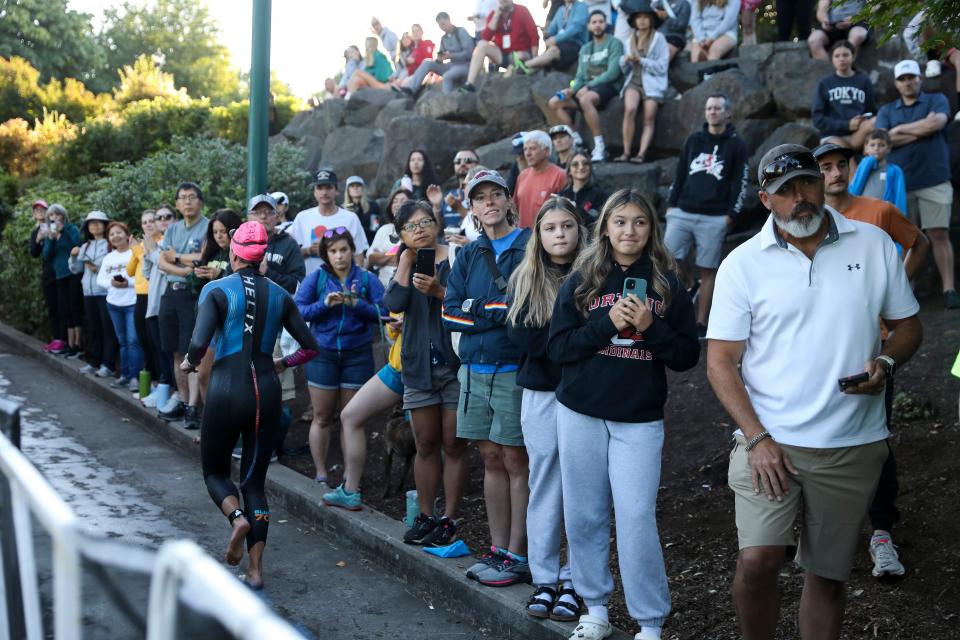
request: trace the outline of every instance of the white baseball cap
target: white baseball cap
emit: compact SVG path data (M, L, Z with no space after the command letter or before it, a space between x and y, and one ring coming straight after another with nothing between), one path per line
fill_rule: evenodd
M918 63L914 60L910 59L902 60L896 64L894 72L895 79L897 79L904 75L911 75L920 76L920 68Z

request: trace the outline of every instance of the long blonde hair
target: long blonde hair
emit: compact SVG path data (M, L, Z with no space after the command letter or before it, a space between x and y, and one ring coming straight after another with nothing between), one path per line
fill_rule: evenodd
M374 55L378 48L378 39L375 37L366 37L365 42L364 65L367 67L373 67L375 63L375 55Z
M576 259L572 271L582 274L582 280L574 292L576 306L586 318L591 301L604 292L606 280L613 264L612 249L609 238L606 233L606 226L610 217L616 210L631 204L641 209L646 217L650 227L650 234L643 253L650 257L652 265L652 287L662 300L662 307L664 313L670 302L671 294L667 273L676 269L675 260L663 244L663 232L654 207L643 193L635 189L621 189L610 196L602 208L600 215L594 226L594 233L591 243Z
M511 301L507 318L510 323L536 328L544 327L549 324L557 294L563 278L556 270L548 267L550 258L543 246L540 226L546 214L554 210L560 210L571 216L578 226L578 235L575 257L581 253L586 244L588 232L573 202L567 198L555 195L547 199L541 207L536 218L532 233L526 246L523 261L511 275L508 285L508 291ZM525 316L520 318L521 310L525 310Z

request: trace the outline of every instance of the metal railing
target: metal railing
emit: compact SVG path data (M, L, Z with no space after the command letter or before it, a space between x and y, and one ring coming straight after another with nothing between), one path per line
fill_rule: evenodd
M118 541L94 536L84 530L75 514L19 449L19 406L0 398L0 573L0 640L39 640L45 637L33 523L34 518L52 542L52 613L54 637L58 640L75 640L83 636L81 566L88 565L100 569L108 568L149 575L149 598L146 612L134 612L120 589L121 609L148 640L169 640L187 636L182 629L183 618L206 619L208 625L226 631L227 637L239 639L302 640L302 636L192 541L166 541L158 552ZM190 593L189 605L181 595L186 589Z

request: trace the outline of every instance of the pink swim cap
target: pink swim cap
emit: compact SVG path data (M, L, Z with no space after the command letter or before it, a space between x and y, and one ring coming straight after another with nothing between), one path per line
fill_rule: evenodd
M259 263L263 258L266 251L268 239L264 226L260 222L250 221L242 224L233 233L230 246L233 253L240 259L253 263Z

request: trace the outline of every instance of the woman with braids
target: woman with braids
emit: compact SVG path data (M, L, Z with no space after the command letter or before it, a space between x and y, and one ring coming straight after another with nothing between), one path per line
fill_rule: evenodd
M556 298L546 353L551 360L563 366L557 392L557 434L563 491L564 517L574 586L589 609L570 638L593 640L611 635L606 606L614 586L609 566L609 525L612 507L616 512L617 547L627 609L640 627L640 640L658 640L671 605L655 514L663 438L663 407L667 398L666 367L680 372L696 366L700 351L692 302L676 276L674 260L663 244L663 233L654 208L640 191L624 189L613 194L604 205L593 232L593 243L579 256Z
M211 497L231 523L232 531L224 558L229 565L237 565L242 560L244 539L250 556L245 581L254 590L263 589L262 562L269 521L269 511L264 491L265 478L281 416L281 389L277 373L285 368L302 364L316 355L318 346L291 297L284 289L261 274L259 267L266 251L268 239L264 227L258 222L246 222L237 229L231 238L229 258L233 274L213 281L203 287L198 302L198 316L187 355L180 366L185 372L195 371L212 340L216 351L202 422L201 456L204 478ZM295 354L274 360L272 354L279 332L284 327L302 346ZM244 510L240 509L238 490L230 478L232 452L238 437L242 437L243 448L241 462L239 491L243 494Z
M523 389L520 419L524 442L529 459L529 479L530 497L527 509L528 559L533 583L536 589L527 602L526 609L531 616L566 621L577 620L580 608L577 594L573 588L569 563L561 567L560 558L563 505L556 425L557 401L555 391L560 379L560 366L548 360L546 351L550 320L559 288L585 244L588 233L573 201L562 196L552 196L540 207L521 263L511 276L508 286L510 304L507 319L507 334L522 352L516 383Z

